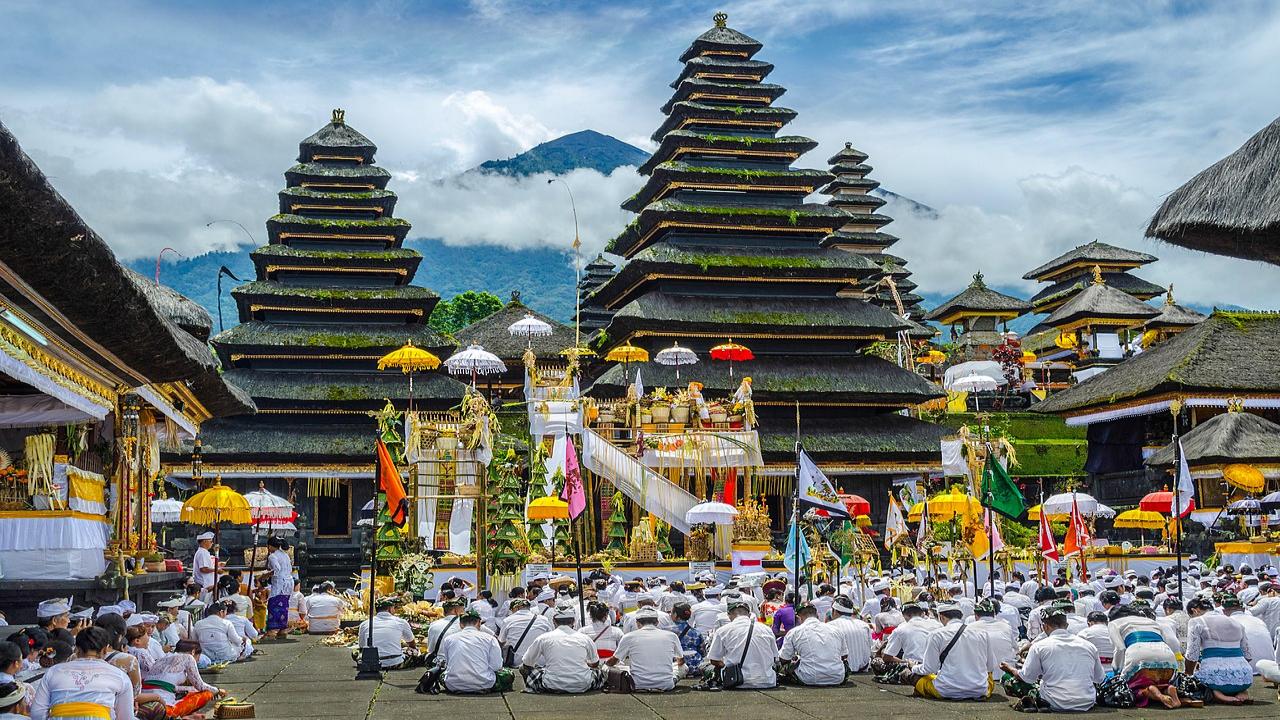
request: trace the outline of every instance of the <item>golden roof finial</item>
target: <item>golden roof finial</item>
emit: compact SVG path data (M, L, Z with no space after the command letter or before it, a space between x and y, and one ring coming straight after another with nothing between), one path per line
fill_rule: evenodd
M1237 396L1227 399L1227 411L1234 413L1242 412L1244 409L1244 398Z
M1100 266L1096 265L1092 268L1093 278L1093 283L1100 285L1105 283Z
M332 109L331 123L337 125L341 125L345 124L345 110L338 108Z
M1168 305L1174 305L1175 303L1173 292L1174 285L1171 283L1168 287L1166 295L1165 304Z
M727 14L723 12L717 12L713 17L715 24L716 28L722 28L726 27L727 19Z

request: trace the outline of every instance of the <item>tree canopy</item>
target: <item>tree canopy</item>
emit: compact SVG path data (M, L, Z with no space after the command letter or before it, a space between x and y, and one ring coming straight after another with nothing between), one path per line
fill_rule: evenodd
M429 319L430 326L440 332L453 333L502 309L503 304L499 297L488 291L479 291L469 290L455 296L449 300L440 300Z

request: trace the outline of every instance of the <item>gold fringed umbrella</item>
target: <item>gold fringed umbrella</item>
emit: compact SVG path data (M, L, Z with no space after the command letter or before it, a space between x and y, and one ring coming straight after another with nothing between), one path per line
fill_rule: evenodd
M193 524L211 526L215 535L214 542L215 546L219 545L221 523L226 522L234 524L252 524L253 520L248 500L232 488L222 485L220 475L212 486L194 495L183 504L180 515L182 521ZM215 570L215 582L213 598L216 602L218 594Z
M384 370L388 368L398 368L409 377L409 410L412 411L413 403L413 373L426 370L432 370L440 367L441 361L438 357L426 350L414 346L412 341L408 341L404 346L380 358L377 364L378 370Z
M629 364L632 362L646 362L650 359L648 351L640 347L632 345L629 342L613 348L606 354L605 359L608 362L622 362L624 365L624 376L629 376Z
M1223 469L1223 478L1231 486L1252 494L1259 494L1263 492L1266 484L1266 480L1262 473L1254 466L1242 463L1227 464Z
M1120 529L1158 530L1164 527L1167 519L1159 513L1140 509L1133 509L1118 514L1114 520L1113 527Z

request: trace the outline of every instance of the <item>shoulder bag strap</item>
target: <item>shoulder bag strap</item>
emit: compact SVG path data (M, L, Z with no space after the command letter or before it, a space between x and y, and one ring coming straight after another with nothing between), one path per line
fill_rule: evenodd
M441 643L449 630L456 621L458 616L450 616L449 622L446 624L444 629L436 639L434 647L430 650L432 655L438 654Z
M939 660L939 671L942 668L950 652L956 644L960 637L968 626L963 624L940 653Z
M512 651L517 651L521 646L524 640L527 636L535 622L538 616L531 616L525 628L516 643L512 647Z
M738 664L740 667L745 661L745 659L748 652L751 639L756 623L755 619L751 619L749 629L745 639L744 648Z
M610 625L606 625L594 638L593 642L599 640L605 632L613 626Z

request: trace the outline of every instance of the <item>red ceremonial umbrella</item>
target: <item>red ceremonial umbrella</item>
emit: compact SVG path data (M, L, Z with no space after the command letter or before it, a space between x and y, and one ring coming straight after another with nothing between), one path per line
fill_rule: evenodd
M1174 501L1174 493L1168 490L1149 493L1140 500L1139 506L1141 510L1152 511L1164 514L1171 514ZM1183 508L1183 515L1195 509L1195 504L1194 499L1189 499L1187 507Z
M753 352L748 348L742 345L735 343L730 339L729 342L718 345L710 349L710 356L714 360L728 361L730 364L729 369L731 378L733 375L733 362L737 361L739 362L753 360L754 356Z
M838 494L838 498L846 507L851 515L855 517L862 515L870 515L871 507L869 501L859 495L853 494Z

